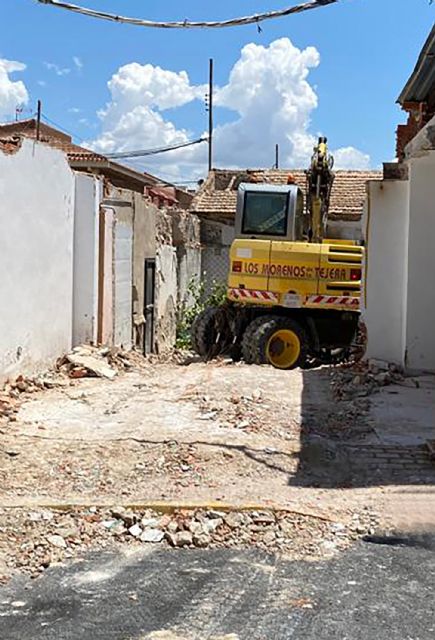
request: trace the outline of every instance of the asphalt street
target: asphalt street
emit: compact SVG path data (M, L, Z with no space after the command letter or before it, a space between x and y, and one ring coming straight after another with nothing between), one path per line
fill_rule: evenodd
M435 636L435 540L432 536L398 537L387 540L381 538L359 543L346 552L330 560L318 561L295 561L250 550L176 550L153 548L125 555L106 553L92 554L82 561L52 568L40 579L32 581L21 577L0 588L0 640L271 640L293 639L298 640L432 640Z

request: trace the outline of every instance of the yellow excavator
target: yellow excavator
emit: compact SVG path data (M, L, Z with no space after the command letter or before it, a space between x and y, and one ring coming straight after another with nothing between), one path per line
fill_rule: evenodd
M222 306L206 308L192 324L192 346L197 353L207 359L226 353L237 359L242 357L248 364L270 364L279 369L291 369L341 361L348 356L357 334L359 318L362 262L364 249L357 242L326 238L327 219L334 178L332 157L328 152L326 138L320 137L306 175L306 194L289 175L288 185L241 183L238 188L235 236L231 249L226 302Z

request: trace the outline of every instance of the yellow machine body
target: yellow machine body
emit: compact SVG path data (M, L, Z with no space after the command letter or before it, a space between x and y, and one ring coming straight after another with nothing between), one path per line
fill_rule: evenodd
M277 305L290 308L319 308L359 310L363 248L351 242L342 243L332 240L325 240L322 244L299 242L237 239L233 242L230 253L230 270L228 280L228 299L237 302L252 303L270 306Z

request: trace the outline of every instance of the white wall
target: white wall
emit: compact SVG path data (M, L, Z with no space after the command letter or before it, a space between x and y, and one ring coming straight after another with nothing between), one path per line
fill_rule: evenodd
M422 157L409 160L409 180L410 184L409 203L409 237L408 254L407 313L406 341L407 349L407 367L411 370L428 370L435 371L435 333L434 329L435 307L435 150Z
M14 154L0 153L0 291L0 378L36 371L49 366L63 353L71 348L72 326L74 177L63 152L24 138L21 148Z
M98 265L99 243L99 212L102 195L102 181L92 176L77 173L75 179L74 243L74 271L73 294L73 346L80 344L97 342L98 306Z
M366 245L364 288L363 297L363 318L367 326L368 334L367 357L404 365L406 348L405 341L406 258L407 252L408 217L408 194L409 186L407 181L388 181L371 181L368 185L368 202L364 217L364 222Z

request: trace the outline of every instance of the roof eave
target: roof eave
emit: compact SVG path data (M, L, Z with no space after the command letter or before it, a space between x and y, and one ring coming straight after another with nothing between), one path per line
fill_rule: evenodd
M109 160L77 160L71 159L69 160L71 168L84 169L88 168L102 171L107 170L129 179L134 180L144 186L154 186L158 181L157 179L147 175L139 173L132 169L126 166L120 165Z
M422 100L416 99L417 91L419 95L429 92L435 82L435 66L434 62L435 50L435 25L431 31L423 47L414 70L398 98L397 103L401 105L408 102L422 102Z

